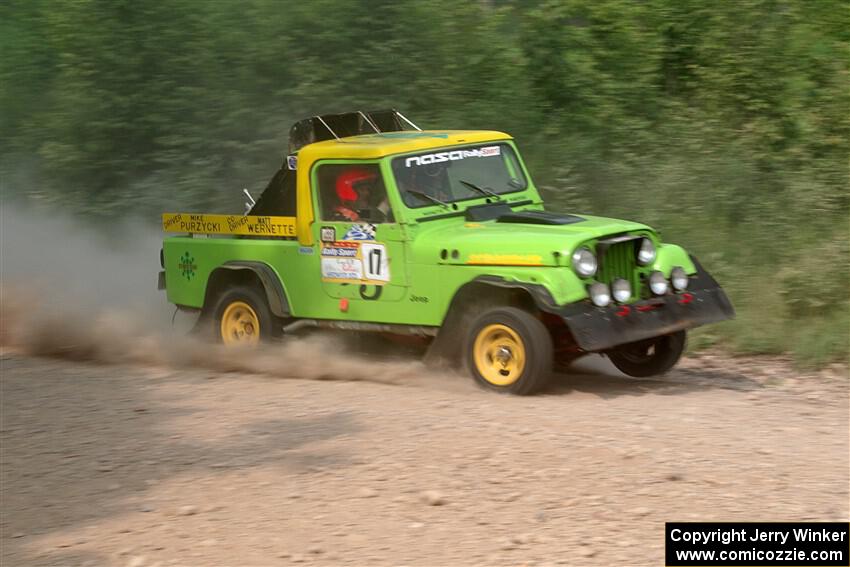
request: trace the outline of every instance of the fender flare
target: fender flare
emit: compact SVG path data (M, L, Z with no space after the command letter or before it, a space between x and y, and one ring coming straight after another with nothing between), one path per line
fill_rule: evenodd
M482 284L504 289L521 289L527 292L533 300L536 307L544 312L556 312L558 307L553 297L547 288L541 284L534 284L516 281L510 281L498 276L491 276L485 275L474 278L460 287L455 294L450 305L450 310L456 299L468 285Z
M487 275L483 275L474 278L460 286L455 292L450 302L436 338L432 343L426 356L426 364L440 364L440 360L459 360L461 356L464 330L469 321L471 313L463 309L460 304L469 296L475 297L474 288L483 286L503 290L521 290L527 293L536 307L545 312L556 312L557 306L551 294L546 287L540 284L533 284L506 280L502 277Z
M507 280L499 276L483 275L474 278L465 283L456 290L450 302L442 323L445 326L458 311L458 303L464 300L469 290L475 287L482 286L505 290L523 290L530 296L536 308L543 312L554 313L558 312L558 306L548 289L543 284L534 284L523 282Z
M289 317L291 312L289 304L282 284L278 276L271 266L262 262L250 261L228 261L211 272L210 279L217 272L224 269L238 271L246 270L254 273L261 283L265 291L271 312L278 317Z

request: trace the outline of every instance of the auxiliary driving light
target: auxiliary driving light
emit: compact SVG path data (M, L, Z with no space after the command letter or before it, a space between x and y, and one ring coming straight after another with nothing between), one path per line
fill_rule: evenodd
M678 291L682 291L686 289L689 283L687 275L682 267L674 267L671 273L671 282L674 289Z
M667 293L669 286L662 272L658 271L654 271L650 276L649 281L650 288L653 294L658 295L663 295Z
M599 307L604 307L610 304L611 300L611 295L608 286L600 281L591 285L589 289L590 297L593 304Z
M624 279L616 279L612 284L612 295L617 302L623 303L627 301L632 295L630 283Z
M655 261L656 257L656 250L652 242L649 238L643 238L637 255L637 261L639 265L644 266L648 265Z
M575 270L581 277L589 277L595 275L597 268L597 261L595 256L587 247L582 247L575 251L572 257L572 263Z

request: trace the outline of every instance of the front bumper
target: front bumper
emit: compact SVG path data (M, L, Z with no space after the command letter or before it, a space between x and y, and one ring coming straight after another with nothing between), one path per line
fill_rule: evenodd
M698 272L691 278L687 292L668 295L640 301L629 305L613 305L603 308L592 305L589 301L566 306L556 311L570 330L577 346L585 352L603 351L621 345L668 334L678 331L733 318L734 310L724 291L692 256Z

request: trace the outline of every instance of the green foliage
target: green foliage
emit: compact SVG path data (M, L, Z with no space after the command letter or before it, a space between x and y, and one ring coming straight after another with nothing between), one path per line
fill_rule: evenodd
M844 1L758 0L710 3L695 0L487 2L389 0L246 0L237 4L215 0L9 0L0 5L0 179L3 195L22 195L90 215L141 214L153 219L163 210L239 211L242 186L258 193L283 159L290 123L313 113L396 106L426 128L496 128L516 135L537 182L555 208L643 220L696 253L730 291L739 319L696 334L696 344L724 343L744 352L794 351L802 363L819 364L848 356L850 177L850 11Z
M808 317L800 321L800 325L792 329L792 343L789 348L799 365L811 368L817 368L834 361L848 359L848 337L847 332L850 327L850 312L845 305L838 305L836 311L823 318Z

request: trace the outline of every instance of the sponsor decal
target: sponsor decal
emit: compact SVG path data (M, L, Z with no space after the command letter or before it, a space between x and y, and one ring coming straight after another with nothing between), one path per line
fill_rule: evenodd
M303 255L313 255L314 253L314 248L309 246L300 246L298 252Z
M327 227L323 226L320 230L320 237L321 241L326 242L332 242L336 241L336 231L334 227Z
M255 216L203 214L172 213L162 214L162 228L166 232L201 234L248 235L261 236L296 237L295 217Z
M371 241L363 241L350 240L322 243L321 258L322 280L326 282L369 284L379 286L384 285L389 282L391 278L386 246L382 243Z
M339 241L341 242L330 243L323 245L321 253L322 257L356 258L359 253L359 244L354 241Z
M346 241L351 240L359 241L370 240L375 240L376 228L374 224L353 224L348 230L343 237L342 240Z
M325 257L323 256L321 260L322 277L323 281L344 282L360 282L363 276L362 263L359 259L353 258L347 258Z
M490 146L488 147L479 148L468 150L459 150L414 156L406 158L405 163L406 167L425 165L436 163L459 160L476 157L487 157L500 155L500 146Z
M182 255L178 264L178 268L183 276L189 281L194 277L198 266L197 265L193 256L187 251Z
M423 303L425 304L429 303L429 298L425 296L411 295L410 295L409 299L411 302L418 303Z

